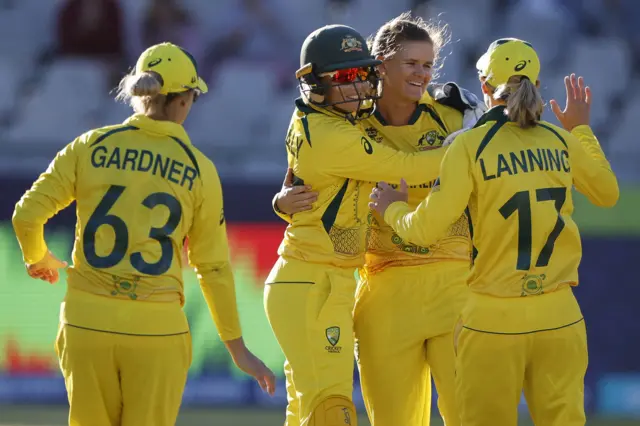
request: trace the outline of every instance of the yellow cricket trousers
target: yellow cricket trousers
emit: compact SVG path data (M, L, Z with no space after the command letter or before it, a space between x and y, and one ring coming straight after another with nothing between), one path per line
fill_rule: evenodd
M468 293L466 278L469 271L469 262L451 261L416 266L392 267L373 275L361 277L357 292L354 316L357 357L363 395L369 418L373 426L429 426L431 411L431 374L434 380L439 397L438 408L447 426L456 426L460 424L455 398L455 359L453 347L453 330Z
M61 321L55 345L60 367L64 377L70 406L69 426L174 426L178 414L191 360L191 338L186 321L179 304L167 304L144 302L120 301L101 296L69 292L61 310ZM140 334L144 329L157 328L162 321L174 322L166 327L175 329L165 335ZM88 327L92 325L101 325L112 330L107 331ZM124 330L119 333L113 328Z
M546 295L501 300L475 294L471 296L469 306L464 308L461 322L456 329L456 390L463 426L517 426L518 406L523 390L532 419L536 426L581 426L585 425L584 400L584 379L588 362L587 344L585 324L570 290L566 289ZM519 323L520 328L523 319L539 317L553 318L559 312L570 312L578 318L566 323L539 327L534 320L530 331L517 332L509 328L509 324ZM483 330L481 324L493 323L492 331ZM502 323L503 332L497 331L498 323Z
M288 400L286 426L333 426L358 425L352 401L354 364L353 322L352 313L356 283L353 268L339 268L280 258L275 265L266 281L264 303L267 316L276 338L286 358L285 371Z

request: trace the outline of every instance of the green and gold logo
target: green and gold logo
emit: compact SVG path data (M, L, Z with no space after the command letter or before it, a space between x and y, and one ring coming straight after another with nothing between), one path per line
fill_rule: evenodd
M434 149L440 147L445 138L439 134L436 130L431 130L423 135L419 140L417 144L418 150L422 151L427 150ZM440 144L436 144L439 140Z
M340 337L340 328L337 326L333 326L326 329L325 335L330 345L326 346L325 348L328 352L333 353L340 353L342 348L336 345L339 343Z
M525 274L522 280L522 291L521 296L538 295L544 293L543 288L543 282L546 277L545 274L538 275L530 274Z
M361 41L350 35L349 35L344 38L343 39L341 43L341 50L344 52L351 52L356 51L360 52L363 50Z
M136 295L137 284L140 278L136 276L131 280L124 280L119 277L115 275L112 275L113 282L114 286L114 290L111 291L111 296L122 295L128 296L131 300L136 300L138 296Z
M339 341L340 337L340 328L336 326L332 327L330 327L326 329L326 337L329 342L332 346L336 346Z

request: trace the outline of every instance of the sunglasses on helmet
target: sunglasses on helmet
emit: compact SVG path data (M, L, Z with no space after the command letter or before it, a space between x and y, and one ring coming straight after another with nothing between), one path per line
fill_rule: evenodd
M359 81L366 81L370 73L370 68L348 68L344 69L341 69L327 74L331 77L331 82L342 83L351 83Z

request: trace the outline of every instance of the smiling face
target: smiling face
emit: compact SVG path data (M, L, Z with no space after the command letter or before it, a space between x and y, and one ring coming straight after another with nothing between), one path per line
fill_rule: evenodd
M400 48L391 58L385 59L383 64L380 68L384 73L384 92L385 96L390 96L396 99L400 99L412 102L418 102L424 93L428 84L432 77L435 55L433 44L428 41L406 41L401 44Z
M372 90L371 85L367 82L358 82L348 85L336 85L330 86L327 96L327 103L331 105L336 105L338 109L348 112L354 112L358 110L364 100L370 97Z

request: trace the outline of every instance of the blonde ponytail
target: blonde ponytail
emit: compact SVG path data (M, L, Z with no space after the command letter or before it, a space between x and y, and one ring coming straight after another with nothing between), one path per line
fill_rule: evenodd
M163 84L162 77L158 74L154 72L146 72L136 75L135 70L130 73L121 79L117 91L116 100L122 102L131 106L135 112L144 114L148 113L154 104L162 104L164 100L164 96L160 94Z
M516 122L521 128L527 128L535 126L541 115L544 109L544 103L537 87L528 78L519 76L514 76L505 84L497 87L494 93L494 99L506 101L506 112L510 121Z

